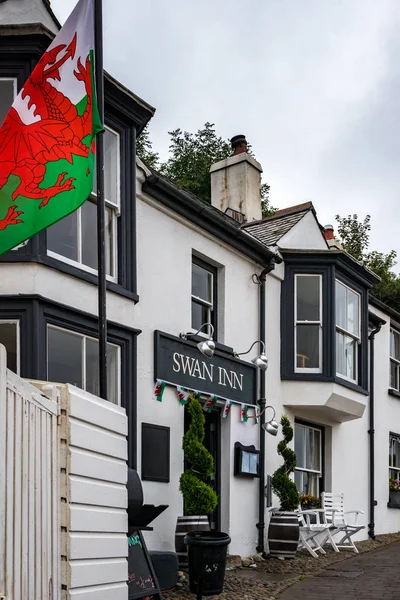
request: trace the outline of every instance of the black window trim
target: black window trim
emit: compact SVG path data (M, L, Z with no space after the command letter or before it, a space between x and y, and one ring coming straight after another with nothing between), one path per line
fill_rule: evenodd
M214 265L201 258L199 258L196 254L192 253L192 265L194 264L200 267L209 272L213 274L213 309L211 312L211 323L214 328L214 341L218 341L218 308L219 310L218 301L218 268Z

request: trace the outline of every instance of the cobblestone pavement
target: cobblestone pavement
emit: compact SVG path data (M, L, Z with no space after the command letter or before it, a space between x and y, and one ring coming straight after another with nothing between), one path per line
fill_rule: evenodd
M308 578L285 590L278 600L343 600L347 599L356 600L400 600L400 571L399 567L400 549L400 541L375 551L366 553L333 565L322 571L315 576Z

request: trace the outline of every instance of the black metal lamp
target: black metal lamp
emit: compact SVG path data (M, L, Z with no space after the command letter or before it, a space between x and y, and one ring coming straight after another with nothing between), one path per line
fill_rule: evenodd
M185 333L185 332L180 333L179 336L182 339L188 340L189 339L196 336L203 328L207 326L211 329L211 333L208 339L202 340L196 344L201 353L210 359L214 354L215 348L215 344L213 340L214 332L214 326L210 323L204 323L198 330L198 331L194 333L190 332Z
M260 340L256 340L251 346L248 351L241 353L234 353L235 358L248 354L257 343L261 344L262 348L261 353L252 359L250 360L255 366L261 370L266 371L268 367L268 359L265 352L265 346L264 342Z

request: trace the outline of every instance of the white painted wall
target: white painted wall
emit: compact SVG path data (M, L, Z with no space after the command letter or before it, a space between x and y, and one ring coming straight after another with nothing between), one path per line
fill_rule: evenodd
M311 210L306 213L302 219L297 223L281 238L278 243L279 248L286 249L327 250L327 245L314 215Z

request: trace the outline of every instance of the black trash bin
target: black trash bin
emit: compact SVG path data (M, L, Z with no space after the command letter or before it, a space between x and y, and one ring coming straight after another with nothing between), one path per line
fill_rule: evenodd
M226 533L211 531L200 531L198 532L190 532L185 537L185 542L188 547L189 579L191 593L197 593L199 598L202 596L210 596L222 593L223 589L226 563L227 547L231 541L230 537Z

